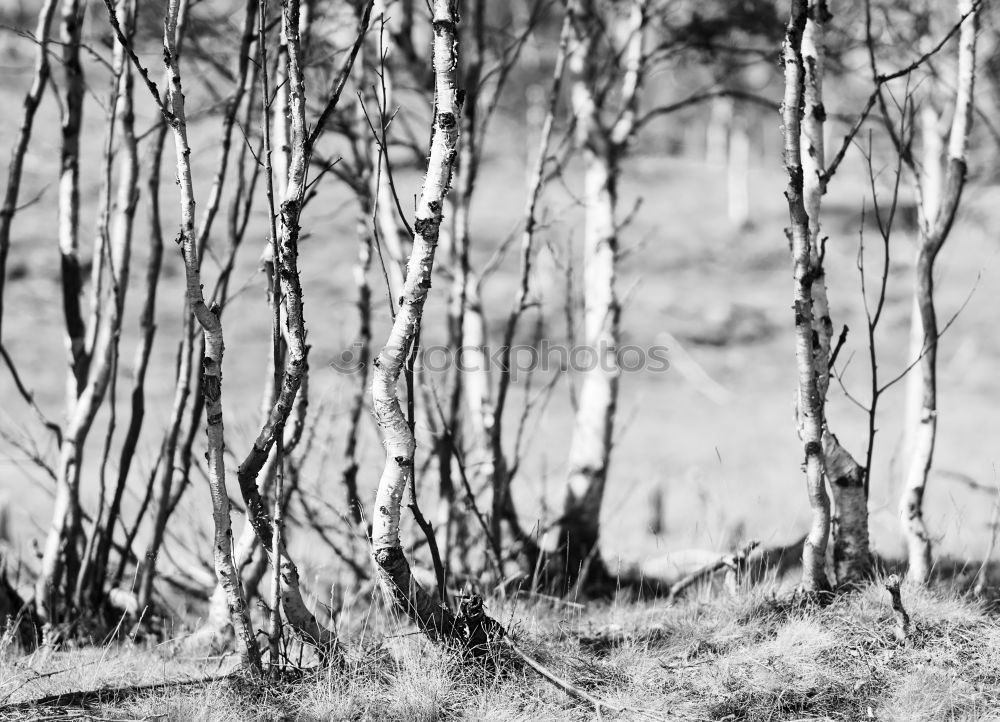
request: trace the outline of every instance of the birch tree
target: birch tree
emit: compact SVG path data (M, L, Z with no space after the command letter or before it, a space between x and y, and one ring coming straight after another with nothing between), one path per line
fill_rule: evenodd
M137 200L137 144L133 127L131 71L119 42L113 62L114 80L108 107L104 191L93 261L93 297L89 330L82 318L80 299L82 282L79 257L79 150L84 88L80 56L82 9L76 2L67 2L63 9L64 62L67 70L59 208L63 293L70 371L67 385L68 419L61 438L57 471L57 493L35 592L39 613L45 621L56 622L72 618L70 602L81 602L80 591L89 572L89 559L99 534L104 498L90 535L91 542L84 546L80 497L80 476L86 442L117 368L116 361L130 267L133 221ZM119 147L116 199L112 200L113 150L117 139ZM119 0L119 7L129 33L133 11L131 2ZM108 288L101 287L106 276Z
M184 450L188 445L180 435L186 416L193 430L199 423L204 405L200 388L195 389L197 397L191 405L192 381L197 387L200 383L195 367L198 349L195 319L188 306L190 300L185 297L180 347L178 354L172 403L154 474L155 478L151 536L148 543L143 564L139 570L138 603L142 610L151 604L159 554L167 533L169 518L186 486L186 474L182 476L180 485L175 485L178 465L183 467ZM255 2L246 0L244 7L243 26L235 75L235 91L224 111L219 137L219 154L213 179L204 209L197 225L194 246L200 262L207 248L209 239L222 198L222 193L227 177L230 153L237 114L247 90L249 71L249 51L255 25ZM188 1L182 0L178 10L174 44L179 59L181 53L188 13ZM169 87L169 70L163 83ZM167 124L160 132L166 132Z
M803 550L803 588L810 592L822 592L831 588L825 569L825 557L830 525L830 502L824 481L825 468L822 441L825 420L823 395L821 391L813 340L815 324L823 321L813 297L813 285L818 273L810 228L810 217L805 206L803 156L801 144L806 72L803 50L803 37L807 24L808 4L806 0L792 0L783 49L785 84L782 108L782 130L784 142L784 161L788 182L785 193L788 205L791 224L789 231L794 272L793 298L794 302L795 346L798 381L796 408L800 438L804 447L806 483L812 514L812 521ZM826 357L820 352L820 363Z
M617 356L620 306L616 285L619 257L618 185L621 161L637 127L638 92L644 75L643 41L647 20L645 0L633 0L623 12L616 7L605 8L598 0L583 0L570 4L572 29L568 54L572 109L575 125L574 142L583 159L584 169L584 344L593 350L596 363L583 373L569 454L565 497L558 529L558 568L566 569L566 585L590 579L601 581L606 575L599 553L600 511L609 469L620 373ZM610 82L621 82L616 108L610 104ZM606 25L611 34L622 46L606 44Z
M801 47L803 66L803 104L801 120L801 157L803 180L803 206L808 217L809 249L812 278L811 295L813 302L814 366L818 395L825 404L830 383L830 360L833 331L823 259L821 220L822 197L827 186L824 138L826 112L823 101L823 83L826 42L825 26L831 17L826 0L809 0ZM856 582L868 575L870 568L866 472L844 448L830 429L829 422L824 413L822 419L822 454L824 458L824 472L833 500L831 525L835 579L839 585Z
M418 334L431 279L442 219L443 204L451 182L458 141L460 105L458 97L456 25L459 20L455 0L435 0L432 10L433 43L434 111L427 171L418 200L413 226L414 240L400 303L387 340L374 361L372 391L373 411L384 438L387 459L379 482L372 519L372 542L374 558L382 587L394 606L414 620L431 637L447 640L464 640L469 632L451 610L426 591L412 576L400 539L401 502L405 493L415 494L415 437L399 400L397 383Z
M62 297L65 321L65 339L69 367L66 384L67 409L71 414L85 382L85 332L80 301L82 282L79 255L79 134L83 106L84 82L80 58L82 8L77 0L63 0L60 22L61 61L65 69L65 86L58 202L59 239ZM36 585L36 601L43 619L49 618L60 601L60 588L64 573L70 578L76 575L79 550L79 486L77 445L80 439L78 434L71 442L63 441L60 445L60 464L52 519L44 548L41 570Z
M913 349L918 350L918 375L912 383L911 397L918 398L907 420L907 433L912 442L908 448L909 458L899 512L907 544L910 577L922 583L927 581L931 572L932 544L923 515L923 500L937 437L937 352L940 333L937 320L934 293L935 260L951 232L965 183L967 168L966 156L974 109L973 102L979 5L973 0L959 0L957 6L960 22L954 108L947 148L947 164L939 198L932 178L928 186L928 194L919 199L921 212L914 284ZM924 150L934 152L936 142L932 140Z
M229 615L237 637L237 647L243 661L253 670L260 670L260 654L242 596L237 572L233 563L230 506L225 483L225 454L222 389L222 365L224 349L223 329L218 304L209 306L203 292L195 226L196 199L190 158L191 148L188 140L184 93L176 43L178 17L186 0L169 0L164 21L163 58L168 77L166 103L162 100L121 30L114 6L106 0L110 18L118 40L126 49L170 129L174 143L180 206L180 227L178 237L184 264L187 302L191 313L202 330L204 349L201 361L202 372L201 393L205 405L207 441L206 461L212 504L214 531L213 553L216 576L226 592Z

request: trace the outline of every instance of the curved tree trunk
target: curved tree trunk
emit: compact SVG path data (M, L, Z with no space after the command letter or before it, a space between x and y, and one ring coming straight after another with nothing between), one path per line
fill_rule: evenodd
M204 347L201 388L207 420L207 468L213 510L214 532L213 548L216 576L225 592L229 615L236 633L241 658L255 671L261 671L260 654L241 593L238 576L233 562L231 546L232 540L229 499L226 491L222 391L222 363L224 347L223 331L218 308L206 305L201 283L200 262L195 233L195 200L182 84L177 51L177 23L187 0L169 0L164 24L163 57L168 76L167 104L159 106L172 132L174 141L180 202L181 220L179 237L185 270L186 294L189 308L203 331ZM124 41L120 28L114 23L120 41ZM161 100L150 87L158 104ZM138 64L138 59L132 56L133 63Z
M462 632L453 613L430 594L413 578L402 548L399 532L402 499L411 481L414 470L415 439L399 401L397 383L418 331L429 288L440 229L444 199L450 185L458 138L457 48L456 39L457 9L455 0L435 0L433 7L433 68L435 84L434 117L427 171L419 198L414 225L414 241L399 307L388 338L374 362L372 392L374 415L383 433L386 450L385 466L380 479L372 519L372 539L374 558L382 586L394 606L414 620L423 631L433 638L450 639L461 638Z
M908 432L912 442L908 469L899 511L907 543L910 578L925 584L930 575L932 559L931 541L923 516L923 500L928 476L932 465L937 429L937 349L939 332L934 301L934 261L950 233L966 178L966 147L972 123L978 13L972 0L958 0L959 16L967 16L960 30L956 100L948 147L948 160L944 189L937 212L933 218L925 216L921 231L916 267L915 298L922 334L922 354L918 365L922 389L917 426Z

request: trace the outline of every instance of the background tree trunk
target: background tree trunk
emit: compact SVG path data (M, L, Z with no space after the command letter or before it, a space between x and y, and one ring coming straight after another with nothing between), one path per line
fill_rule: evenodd
M907 542L910 578L925 584L930 575L932 558L931 541L923 516L923 500L928 476L932 465L937 427L937 350L939 330L937 324L934 294L934 261L950 233L966 178L966 148L972 123L978 11L972 0L958 0L959 16L967 16L960 28L955 107L948 144L948 160L945 183L939 206L934 217L924 213L917 258L915 284L915 305L918 310L922 334L922 355L918 365L922 389L918 425L909 431L912 444L904 491L900 503L900 515Z

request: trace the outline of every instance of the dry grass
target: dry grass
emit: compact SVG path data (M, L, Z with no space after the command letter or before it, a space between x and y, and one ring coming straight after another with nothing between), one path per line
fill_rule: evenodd
M916 624L908 644L902 647L892 637L889 597L878 584L821 607L753 591L708 602L686 601L669 608L658 602L591 605L584 609L543 603L505 607L496 611L513 615L518 643L557 675L605 702L605 719L766 720L964 720L1000 718L1000 625L978 605L949 591L904 589L904 600ZM90 705L87 714L106 719L235 720L588 720L597 717L594 709L568 697L531 670L508 662L489 670L466 666L403 626L384 619L379 625L398 626L394 636L384 637L370 627L344 631L348 641L347 670L327 670L259 688L233 679L125 694ZM186 658L167 654L163 648L119 646L62 651L45 648L23 658L8 650L0 664L0 694L7 704L72 690L122 687L212 676L232 666L232 660ZM50 715L80 716L80 707L0 710L0 719L44 718Z

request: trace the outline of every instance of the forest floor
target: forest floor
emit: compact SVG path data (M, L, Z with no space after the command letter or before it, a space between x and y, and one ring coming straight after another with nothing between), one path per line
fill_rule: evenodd
M903 587L903 600L914 624L904 644L896 640L891 600L880 581L822 607L797 603L758 589L706 599L706 589L671 606L662 601L589 604L545 600L494 604L492 612L508 626L517 645L558 677L601 702L601 708L567 695L527 666L509 661L487 671L456 659L414 632L411 625L389 621L387 630L376 630L381 611L342 631L346 642L346 668L305 672L298 679L255 689L224 673L234 665L231 657L194 658L167 651L171 645L117 644L59 651L44 647L23 658L6 649L0 661L0 719L177 720L594 720L810 720L1000 720L1000 622L984 605L940 586L936 591ZM25 704L55 694L44 704Z

